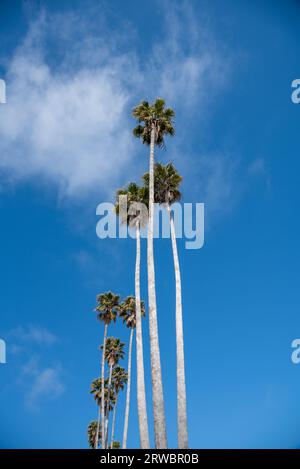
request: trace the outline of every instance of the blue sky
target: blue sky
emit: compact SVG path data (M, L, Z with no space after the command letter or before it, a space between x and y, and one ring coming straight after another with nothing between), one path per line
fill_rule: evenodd
M96 294L110 289L123 296L134 293L134 240L98 240L95 232L97 203L113 200L114 190L131 180L138 180L147 167L148 151L131 137L131 108L143 98L165 97L176 113L176 138L167 142L167 151L157 151L156 158L164 162L172 160L183 176L183 201L205 203L205 246L197 251L184 249L184 240L178 240L182 272L190 447L201 448L300 447L300 367L291 363L291 341L300 337L299 299L299 184L300 180L299 139L300 106L291 103L291 81L300 77L298 46L300 5L297 1L227 1L223 1L146 2L141 9L140 2L75 1L27 2L2 0L0 6L0 75L7 83L7 104L0 107L0 264L0 336L7 344L7 365L0 365L0 444L1 448L86 447L86 428L97 412L88 387L99 372L99 347L103 331L93 312ZM155 240L159 326L169 445L176 447L176 428L174 286L170 240ZM135 387L133 383L128 447L138 446ZM146 320L144 325L147 386L150 390L148 335ZM143 243L142 296L146 299L145 239ZM118 325L110 332L127 341L129 332ZM119 415L116 434L121 439L123 415ZM151 416L151 397L148 391L148 411Z

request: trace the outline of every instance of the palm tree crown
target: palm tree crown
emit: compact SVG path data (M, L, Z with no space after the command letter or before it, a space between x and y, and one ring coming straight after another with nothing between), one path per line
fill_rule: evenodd
M127 382L128 378L128 374L126 370L122 367L116 365L112 372L112 385L117 395L119 391L124 389L124 387Z
M105 412L110 411L112 410L115 403L115 394L113 389L108 389L108 379L106 378L104 382L104 394ZM95 399L98 405L100 405L102 397L102 381L100 378L96 378L91 384L91 389L90 393L94 395L94 399Z
M96 444L97 432L97 426L98 424L96 420L93 420L88 426L88 431L87 429L89 447L93 449L96 447L97 448L99 447L100 439L101 441L101 437L98 433L98 441Z
M136 326L136 301L134 296L130 295L125 299L121 305L120 310L119 316L123 319L123 323L126 323L126 327L134 329ZM145 305L144 301L141 301L141 316L145 316Z
M124 349L125 343L121 342L120 339L112 337L108 337L106 340L105 354L105 358L109 366L115 366L119 361L119 360L124 358ZM103 345L101 345L100 348L103 349Z
M154 198L156 203L162 204L166 203L170 205L175 202L179 201L181 198L181 191L180 193L179 188L182 178L171 161L169 164L163 165L159 163L155 163L154 174ZM143 176L143 180L146 188L150 187L149 186L149 173L145 173Z
M140 188L135 182L130 182L125 188L119 189L116 193L116 197L115 210L117 215L120 216L121 214L120 205L120 201L119 197L123 195L127 196L127 204L128 208L125 219L121 219L121 223L126 223L127 225L132 226L136 225L136 222L139 221L140 225L143 226L147 223L147 218L148 212L145 216L138 204L143 204L148 210L149 198L149 193L148 188L144 186ZM135 203L137 204L137 210L133 211L129 210L131 204Z
M173 125L173 119L175 115L174 111L170 108L165 108L165 101L159 97L151 106L148 101L143 101L133 109L132 114L138 121L138 125L134 128L133 133L134 137L141 138L144 144L150 145L151 141L151 132L154 127L155 130L155 144L160 147L164 147L164 136L167 135L173 136L175 132Z
M116 320L119 309L120 296L115 294L111 292L106 293L98 294L97 299L98 304L95 309L98 313L97 318L102 321L107 325L113 321L114 323Z
M120 449L121 446L119 441L114 441L112 445L111 444L111 449Z

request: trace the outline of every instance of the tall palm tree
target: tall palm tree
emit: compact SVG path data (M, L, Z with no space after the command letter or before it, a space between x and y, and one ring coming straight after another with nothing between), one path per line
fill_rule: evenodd
M111 292L103 293L97 296L97 305L95 309L98 312L97 317L100 321L104 323L104 333L102 355L101 369L102 391L103 395L101 401L101 420L102 448L105 448L105 420L104 397L104 390L105 368L105 347L106 343L107 331L109 324L113 321L115 323L119 309L120 297ZM99 431L100 427L100 415L98 419L97 438L98 438Z
M178 436L178 448L183 449L188 447L187 413L186 408L186 390L185 377L184 354L183 322L182 315L182 303L181 280L180 268L178 254L174 221L170 206L181 199L181 194L179 188L182 178L172 163L165 165L155 163L154 180L155 202L166 206L169 216L172 246L175 276L176 290L176 349L177 371L177 414ZM146 173L143 177L146 187L149 185L149 173Z
M121 305L120 313L119 314L126 326L131 329L130 334L129 344L128 361L128 378L126 398L125 418L124 423L124 427L122 447L125 450L127 445L128 423L129 419L130 399L131 377L132 346L133 337L136 326L136 300L134 296L128 296ZM140 303L141 316L145 316L145 306L143 300Z
M112 377L113 367L118 364L119 360L124 358L124 349L125 343L121 342L119 338L109 337L106 339L105 350L105 358L108 364L109 368L108 389L112 389L111 382L112 384ZM108 426L109 416L107 412L105 423L105 445L107 448L108 436ZM103 346L100 347L103 349Z
M150 345L151 365L153 408L154 419L155 441L156 448L167 448L167 441L165 415L161 369L157 317L156 293L155 288L155 276L153 246L153 226L154 220L153 216L154 208L154 150L155 146L164 147L164 136L169 135L174 136L173 118L175 114L171 108L165 108L165 101L162 99L157 99L151 106L147 101L143 101L132 110L133 117L137 119L138 124L133 131L134 136L141 139L144 144L150 145L149 174L149 214L148 231L147 254L148 280L149 320Z
M131 227L135 227L136 237L136 251L135 274L136 319L136 353L137 375L137 400L140 441L140 445L142 449L150 448L148 425L145 386L143 348L142 323L140 285L140 265L141 253L140 228L147 223L148 217L143 210L144 207L148 208L149 197L147 188L140 188L136 183L130 183L128 186L117 191L115 208L117 215L120 215L120 196L126 195L128 207L135 205L135 210L128 209L124 219L120 220L124 223L126 223Z
M102 379L96 378L91 384L91 394L93 394L99 408L99 410L103 401L104 405L104 412L105 418L113 409L115 402L115 395L113 389L109 388L108 383L107 377L104 381L104 385L102 387ZM96 442L101 440L103 441L102 437L101 430L99 430L100 414L99 415L97 425L96 435L95 442L95 449L97 449ZM104 400L103 398L104 395Z
M96 438L97 432L97 424L98 426L97 420L93 420L88 426L88 431L87 429L89 447L92 449L96 449L99 448L100 438L99 436L98 440L98 442Z
M112 372L112 385L115 395L115 403L113 411L112 429L111 432L111 442L110 447L113 448L114 440L115 423L116 417L116 412L119 392L124 389L124 387L128 380L128 374L125 369L119 366L115 366Z

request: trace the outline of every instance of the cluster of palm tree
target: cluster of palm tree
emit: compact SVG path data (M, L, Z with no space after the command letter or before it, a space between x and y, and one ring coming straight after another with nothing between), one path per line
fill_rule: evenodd
M109 340L117 340L106 336L109 323L114 322L120 316L130 329L126 407L122 448L126 448L128 425L130 390L131 356L133 333L136 328L137 399L140 444L141 448L150 448L146 400L144 369L142 327L142 318L145 314L145 307L140 295L140 275L141 253L140 230L147 223L147 257L149 324L152 392L155 446L162 449L167 448L167 437L158 330L153 237L154 223L154 203L162 205L167 209L169 217L175 276L176 292L176 309L175 313L176 329L177 407L178 448L188 448L188 442L184 356L181 280L175 229L171 205L182 197L179 188L182 179L172 162L165 165L154 161L155 146L165 148L165 136L174 136L174 110L165 107L164 99L157 99L152 105L144 101L134 108L132 113L137 122L132 134L150 147L149 171L142 176L142 185L132 182L116 193L116 212L129 227L134 229L136 234L135 291L135 296L128 297L121 304L119 296L110 292L97 296L97 303L98 318L104 323L104 337L102 352L101 380L96 380L98 384L96 393L99 407L99 420L91 423L88 430L89 440L93 447L98 448L101 439L103 449L107 447L108 424L110 408L115 410L116 399L113 381L113 371L122 355L121 349L117 352L116 342L113 354ZM122 196L127 198L128 209L124 215L119 204ZM109 377L105 379L105 359L109 367ZM112 430L111 448L114 444Z
M101 370L101 377L94 380L91 385L91 391L98 406L98 419L90 423L88 427L88 439L90 447L97 449L100 445L103 448L113 448L120 447L120 443L114 440L115 432L116 412L119 392L123 390L127 383L126 401L122 448L126 448L127 442L130 401L131 369L132 355L132 347L134 331L136 327L136 302L134 296L129 296L123 301L120 300L120 296L111 292L107 292L97 295L97 305L95 309L98 320L104 324L104 333L103 344L99 347L102 351ZM119 361L124 359L125 351L124 352L125 343L121 342L119 338L111 337L107 337L108 328L112 322L115 323L118 317L130 330L128 360L128 371L119 365ZM145 309L144 302L140 301L141 316L145 316ZM108 441L110 416L112 412L110 443Z

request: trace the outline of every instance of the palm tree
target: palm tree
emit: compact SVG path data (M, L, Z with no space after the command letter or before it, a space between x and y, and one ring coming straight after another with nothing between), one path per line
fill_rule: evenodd
M100 437L98 438L98 442L96 438L97 432L97 424L98 426L97 420L95 420L89 423L88 430L87 429L89 447L93 449L99 449Z
M149 320L152 387L155 440L156 448L167 448L167 443L166 428L161 367L158 332L156 296L155 285L155 276L153 246L153 232L154 190L154 146L164 147L164 137L167 135L174 135L173 119L175 114L171 108L165 108L165 101L162 99L156 99L155 103L151 105L146 101L142 101L139 105L134 108L132 114L136 118L138 123L133 132L134 136L141 139L144 144L150 145L149 176L149 214L148 231L147 254L148 280Z
M171 205L181 199L181 195L179 188L182 178L172 163L169 163L165 166L157 162L155 166L154 178L155 202L166 206L168 212L170 224L175 276L176 290L176 348L177 370L177 413L178 435L178 448L183 449L188 448L187 412L186 409L186 390L185 377L184 354L183 324L182 315L182 305L181 278L174 222L173 216L171 210ZM146 187L149 185L149 175L147 172L143 177Z
M112 384L112 377L113 367L118 364L119 360L124 358L124 349L125 343L122 343L119 338L109 337L106 339L105 352L105 358L108 364L109 370L108 389L112 389L111 382ZM108 434L108 424L109 416L107 412L105 423L105 445L107 448ZM103 346L100 347L103 349Z
M128 380L128 374L125 369L119 366L115 366L112 372L112 385L115 395L115 403L113 411L112 429L111 432L111 442L110 447L113 448L114 442L115 418L116 420L116 411L118 399L118 395L120 391L124 389L124 387Z
M127 202L131 207L135 205L135 210L127 210L126 218L121 220L123 223L127 223L130 227L135 227L136 237L136 252L135 275L136 318L136 353L137 375L137 400L139 425L140 443L141 449L146 449L150 447L148 425L145 386L143 348L142 322L140 292L140 263L141 253L140 228L146 224L148 218L143 209L148 207L149 196L147 188L140 188L136 183L130 183L126 188L118 190L116 196L116 203L115 208L117 215L120 215L120 201L119 197L123 195L127 195Z
M108 378L105 378L104 383L104 397L105 413L110 412L114 409L113 408L115 401L115 397L114 390L108 386L108 382L109 382ZM93 394L95 400L99 405L101 404L102 396L102 379L97 378L91 382L91 389L90 393Z
M136 300L134 296L128 296L121 305L120 312L119 314L126 326L131 329L129 342L128 363L128 381L127 386L126 401L125 416L123 437L122 448L126 450L127 443L128 423L129 419L130 399L131 375L132 348L132 345L134 330L136 326ZM145 316L145 306L143 300L140 303L141 316Z
M102 386L102 379L96 378L91 384L91 394L93 394L99 408L102 407L102 401L104 405L104 414L106 418L113 409L115 402L115 395L113 389L109 388L108 383L109 380L106 378L104 381L104 386ZM97 424L97 428L95 442L95 449L97 449L96 442L100 440L100 434L103 442L101 430L99 432L100 415L99 413ZM103 398L104 395L104 400Z
M104 330L103 347L101 367L102 393L103 393L101 401L101 422L102 426L101 430L102 438L102 448L105 448L105 421L104 396L105 362L105 349L107 333L108 326L112 321L115 322L116 320L119 308L120 297L111 292L98 294L97 299L98 304L95 309L98 313L97 318L104 323ZM100 415L98 419L97 438L98 438L99 431L100 425Z
M114 441L111 446L110 448L113 449L120 449L120 445L121 446L119 441Z

